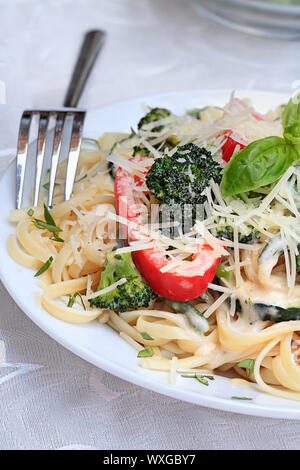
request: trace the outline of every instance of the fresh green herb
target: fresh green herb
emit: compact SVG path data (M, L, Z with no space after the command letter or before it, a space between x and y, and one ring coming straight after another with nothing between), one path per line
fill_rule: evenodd
M206 386L210 385L209 384L208 381L203 378L202 376L196 375L196 379L201 383Z
M27 215L30 217L34 214L34 210L31 208L27 211Z
M284 130L284 138L294 144L299 145L300 143L300 93L296 96L292 97L287 105L286 105L282 114L282 123Z
M67 307L71 307L73 306L77 296L79 296L81 303L84 309L85 310L86 310L86 306L85 305L82 297L80 293L78 292L77 292L73 294L73 296L70 295L69 297L69 301L68 302Z
M57 227L57 226L46 205L44 203L44 215L45 221L44 221L40 219L33 219L33 222L35 226L39 229L45 229L53 233L54 235L54 240L57 241L63 241L62 239L57 236L57 232L61 232L62 230L61 228Z
M198 374L194 374L192 375L180 375L184 378L193 378L197 380L204 385L207 386L209 385L208 381L204 379L213 380L214 380L214 377L209 375Z
M268 185L276 181L285 173L288 168L300 159L300 151L293 145L283 138L275 136L271 136L253 142L243 149L235 153L231 158L225 168L221 184L222 196L230 196L256 189L256 188Z
M44 203L44 217L46 221L49 225L56 226L56 224L48 209L46 205Z
M233 396L230 398L238 400L252 400L254 399L247 397L243 397Z
M63 239L59 237L58 237L57 233L54 233L54 236L49 239L57 242L64 242L64 239Z
M154 339L146 332L141 332L141 335L144 339L149 340L150 340L150 341Z
M36 273L34 276L34 277L38 277L39 276L47 270L50 266L53 260L53 259L52 255L45 263Z
M154 353L154 351L152 347L151 347L144 349L140 351L139 352L137 356L138 357L152 357Z
M253 359L245 359L237 364L238 367L243 368L248 370L248 375L251 375L253 373L255 362Z
M51 225L42 220L38 219L34 219L33 222L35 226L39 229L45 229L53 233L61 232L63 230L55 225Z

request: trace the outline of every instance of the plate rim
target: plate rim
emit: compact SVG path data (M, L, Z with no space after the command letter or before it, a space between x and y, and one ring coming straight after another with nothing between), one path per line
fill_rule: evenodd
M127 369L123 369L121 365L97 355L92 351L81 347L78 349L74 343L58 331L53 332L50 326L46 324L32 313L23 301L14 292L5 277L5 270L0 262L0 279L10 296L23 312L43 331L62 346L77 356L115 376L130 383L140 386L151 391L183 401L209 408L230 412L253 416L275 418L286 418L300 420L300 406L298 410L284 405L277 408L250 402L246 403L215 396L203 395L194 391L174 386L153 380L144 375L138 374L134 371ZM216 93L224 96L229 94L232 91L228 89L196 89L194 90L186 90L140 96L129 99L120 100L110 104L92 109L88 111L87 116L103 112L108 108L116 107L121 104L128 105L139 102L146 101L170 99L175 96L182 95L200 96L209 91L209 95ZM245 95L262 94L272 96L276 95L287 100L289 94L282 92L248 89L237 89L236 93ZM8 173L13 171L12 167L15 163L14 159L2 174L0 180L0 188L4 178ZM297 403L295 400L291 403Z

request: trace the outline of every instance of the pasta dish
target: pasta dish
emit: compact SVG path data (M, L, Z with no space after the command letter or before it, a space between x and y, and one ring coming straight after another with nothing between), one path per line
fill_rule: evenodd
M16 233L10 235L7 244L10 255L17 263L34 270L42 291L39 301L48 313L66 322L81 324L95 320L112 328L136 350L140 367L169 372L171 382L175 383L177 374L196 379L206 386L216 373L256 383L260 390L284 398L300 401L300 107L297 97L265 114L258 113L249 101L236 98L233 93L225 106L192 109L179 116L164 108L144 108L144 116L128 134L107 131L98 140L84 139L71 200L64 202L65 161L59 165L52 207L46 207L42 197L38 206L10 212L10 220L16 224Z

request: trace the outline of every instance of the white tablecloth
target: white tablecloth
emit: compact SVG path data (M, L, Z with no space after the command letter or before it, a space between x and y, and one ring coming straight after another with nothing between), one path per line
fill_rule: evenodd
M93 28L104 28L108 33L107 42L82 98L82 106L91 108L131 97L168 91L204 88L252 88L292 92L293 81L300 78L299 43L257 38L223 28L198 14L193 3L187 0L15 0L8 1L0 0L0 79L6 86L6 104L0 104L0 172L8 164L7 150L15 147L21 110L31 106L57 106L61 104L80 43L83 31ZM300 449L300 422L279 420L250 417L207 409L156 394L125 382L85 362L57 344L29 320L0 284L0 449L57 449L61 448L104 449Z

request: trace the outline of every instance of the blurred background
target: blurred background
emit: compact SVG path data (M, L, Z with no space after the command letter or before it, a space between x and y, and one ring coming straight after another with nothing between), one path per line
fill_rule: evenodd
M299 44L297 39L300 35L300 2L296 0L274 0L275 8L271 0L43 0L0 0L1 11L0 22L0 79L6 83L6 105L0 105L0 128L5 129L0 141L0 151L15 146L20 112L27 106L56 106L61 104L84 32L93 28L104 28L108 34L106 44L97 62L81 101L81 105L91 108L136 96L170 91L205 88L251 88L290 91L293 81L300 78ZM283 16L282 10L274 16L273 9L292 8L293 12ZM284 18L291 20L291 24L280 27L277 23ZM259 35L243 33L237 29L257 32ZM267 8L267 14L260 6ZM293 8L298 10L298 18ZM292 40L282 39L291 36ZM233 25L235 29L231 29L228 24ZM265 26L265 19L270 27Z
M0 174L14 155L21 112L27 107L54 107L61 106L84 33L89 29L100 28L107 31L107 39L79 104L89 109L138 96L170 91L212 88L273 90L293 93L300 83L299 34L300 1L221 0L0 0L0 81L5 87L5 104L0 104ZM202 408L162 396L125 382L87 363L63 348L35 326L15 304L0 284L0 448L36 449L79 448L118 449L300 449L300 423L295 421L263 419Z

